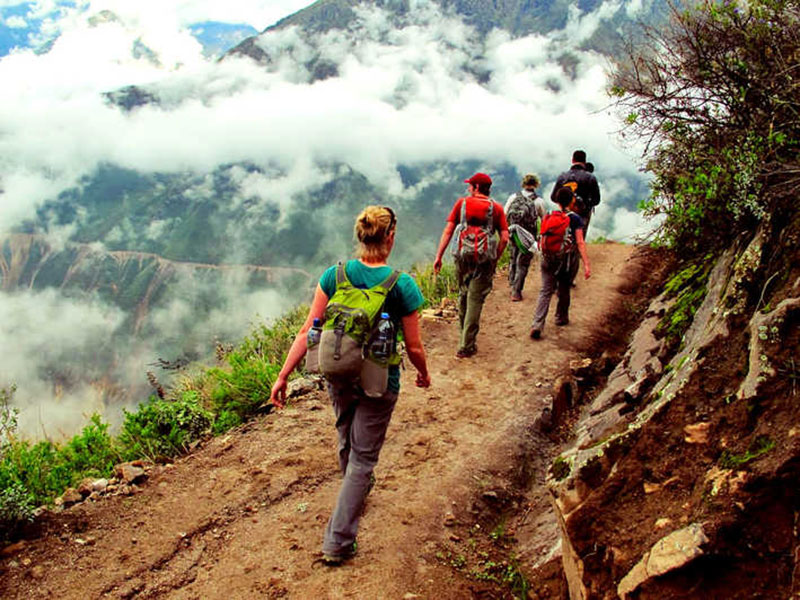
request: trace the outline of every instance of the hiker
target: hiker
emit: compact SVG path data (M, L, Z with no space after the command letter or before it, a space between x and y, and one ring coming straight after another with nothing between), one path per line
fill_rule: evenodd
M555 199L560 209L548 213L542 221L540 240L540 248L542 253L541 268L541 286L530 334L531 339L540 339L553 293L557 294L557 303L555 325L566 326L569 322L569 310L572 282L579 268L578 255L583 262L585 279L589 279L591 272L583 234L583 225L581 217L568 209L575 197L571 189L565 186L559 189Z
M509 240L508 224L502 206L489 197L492 181L488 174L476 173L464 182L469 185L466 196L458 199L451 210L441 237L434 264L434 273L438 274L442 266L443 254L455 233L456 242L453 251L459 290L460 345L455 357L465 359L477 353L476 341L483 304L491 290L497 262Z
M575 197L575 211L584 221L583 234L586 240L588 226L595 208L600 202L600 192L597 180L593 173L586 169L586 153L582 150L574 150L572 157L572 163L571 168L559 175L551 193L551 200L556 203L556 195L559 189L565 185L570 187Z
M544 200L535 193L540 184L539 177L535 174L526 174L523 178L521 184L521 190L509 196L504 209L510 229L515 226L521 228L525 231L520 233L527 233L538 241L539 224L546 212ZM509 272L509 285L511 289L511 301L522 301L522 291L525 281L534 253L520 247L512 242L509 246L510 255Z
M428 388L431 382L420 332L419 309L423 302L421 291L412 277L391 268L386 262L394 245L397 221L394 212L388 207L368 206L356 218L355 235L359 243L356 259L330 267L321 276L306 320L296 337L273 386L270 399L273 405L281 409L285 403L288 377L306 354L309 331L338 322L342 304L329 303L329 299L347 298L347 291L356 291L349 298L377 297L382 324L392 328L388 374L384 381L385 392L378 397L368 397L362 374L343 378L332 378L326 374L327 388L334 410L338 435L338 456L343 478L336 505L325 529L321 562L335 567L356 553L356 533L366 497L374 483L373 473L398 396L400 385L400 359L396 349L396 332L402 329L407 355L417 371L416 386ZM326 333L336 340L333 359L350 338L346 336L336 338L337 329L323 329L320 345L308 353L307 360L318 351L319 369L325 374L325 361L331 353L326 354ZM356 347L356 358L361 359L362 347ZM327 314L328 320L320 326Z

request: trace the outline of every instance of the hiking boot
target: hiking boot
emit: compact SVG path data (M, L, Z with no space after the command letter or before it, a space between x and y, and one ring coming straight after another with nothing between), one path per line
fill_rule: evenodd
M324 553L320 559L323 564L333 567L339 566L346 561L354 557L357 552L357 542L352 542L354 543L345 548L340 553Z
M517 293L512 293L511 296L511 301L514 302L518 302L523 300L522 295Z
M530 335L531 339L537 340L541 338L541 330L536 328L532 328L530 332Z
M456 358L462 359L471 357L477 353L477 348L468 349L460 348L456 354Z

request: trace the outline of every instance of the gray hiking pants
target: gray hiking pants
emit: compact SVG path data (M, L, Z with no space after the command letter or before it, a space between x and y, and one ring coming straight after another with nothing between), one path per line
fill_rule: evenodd
M517 295L521 295L530 265L534 255L531 253L527 254L520 251L514 244L509 244L510 257L509 270L509 284L512 294Z
M480 327L480 318L484 302L492 288L495 263L487 262L476 265L456 260L456 269L459 286L459 297L460 349L470 351L476 350L476 340Z
M578 256L572 256L567 267L563 268L548 264L546 260L541 260L541 284L538 301L535 311L532 325L532 329L543 330L553 293L557 293L556 324L567 324L569 320L570 297L572 282L579 267L580 261Z
M335 555L348 553L356 538L359 521L369 487L370 477L377 462L398 396L397 392L387 391L381 398L369 398L355 385L335 385L328 383L328 390L334 410L338 435L338 456L343 478L336 505L326 527L322 549L323 553Z

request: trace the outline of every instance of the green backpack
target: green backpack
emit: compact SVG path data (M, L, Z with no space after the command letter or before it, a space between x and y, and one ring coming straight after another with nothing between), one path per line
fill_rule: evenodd
M371 396L378 396L385 392L385 381L390 364L400 364L400 357L393 345L393 353L386 359L376 361L368 355L368 345L376 328L378 317L382 312L389 292L393 289L402 273L395 270L384 281L369 289L356 288L347 277L344 263L339 263L336 273L336 290L329 300L325 311L319 348L319 371L329 379L360 379L364 389ZM373 383L372 371L377 371L378 384Z

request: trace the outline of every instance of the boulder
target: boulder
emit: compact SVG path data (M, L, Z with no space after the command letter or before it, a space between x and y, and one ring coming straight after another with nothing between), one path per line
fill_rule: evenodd
M657 542L652 547L621 581L617 589L618 596L624 600L646 581L682 567L703 554L702 546L709 541L701 525L694 523L685 528L671 533Z
M144 469L140 466L138 466L132 462L130 463L122 463L115 466L115 473L121 482L125 484L132 484L132 483L144 480L147 476Z
M84 478L77 487L77 491L84 497L88 497L92 493L93 489L93 484L94 480L91 478Z
M92 482L92 488L93 492L102 493L108 488L109 484L108 479L102 478L101 479L97 479Z
M288 397L297 397L306 395L318 390L319 386L316 380L308 378L301 378L290 381L287 387L287 393Z
M61 497L63 507L67 507L79 503L83 501L83 495L74 488L68 488Z

